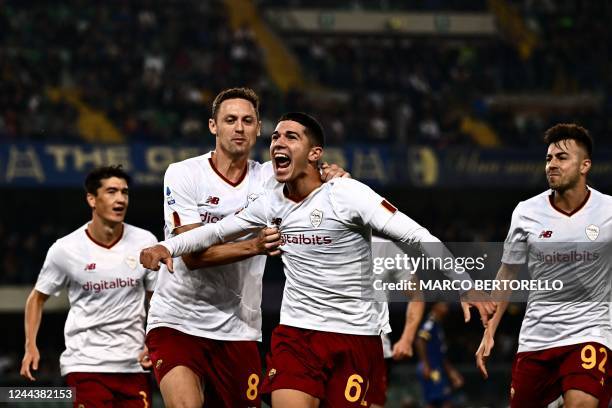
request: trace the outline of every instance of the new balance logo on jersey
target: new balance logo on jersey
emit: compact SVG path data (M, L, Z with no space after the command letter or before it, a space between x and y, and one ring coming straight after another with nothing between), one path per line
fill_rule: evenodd
M540 233L539 237L540 239L545 238L551 238L553 231L549 230L544 230Z
M88 263L90 264L86 264L84 270L87 271L92 271L96 269L96 263Z
M218 205L220 200L219 197L209 196L206 201L206 204L217 205Z

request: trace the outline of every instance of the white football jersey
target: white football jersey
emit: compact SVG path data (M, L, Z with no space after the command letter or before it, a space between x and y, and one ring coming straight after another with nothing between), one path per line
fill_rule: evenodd
M502 262L508 264L522 264L527 263L531 279L549 281L562 281L564 290L532 291L529 295L527 308L519 336L519 352L540 350L592 341L612 348L611 307L611 275L612 267L610 246L612 242L612 197L589 188L589 194L582 207L570 214L554 207L550 190L518 204L513 214L510 229L505 242Z
M276 226L281 230L282 256L286 279L279 323L290 326L323 331L361 335L378 335L382 332L389 332L388 312L385 316L386 303L373 301L373 279L370 241L372 227L381 231L396 210L384 199L364 184L354 180L341 178L331 180L313 191L303 201L295 202L285 197L282 184L278 184L236 216L245 231L256 225Z
M175 259L173 275L164 270L160 274L149 312L147 331L157 327L169 327L191 335L220 340L261 340L261 304L262 280L266 256L256 256L226 265L188 270L181 258ZM164 191L165 237L170 238L177 227L192 224L207 224L214 223L242 209L262 191L264 183L273 175L271 163L262 164L249 160L244 174L240 181L233 183L223 177L214 166L211 159L213 151L203 155L170 165L165 174ZM250 239L252 235L241 239Z
M372 256L373 260L377 258L394 258L398 255L404 254L404 252L395 242L385 238L374 236L372 238ZM411 272L410 268L401 269L397 268L384 268L383 273L374 276L376 279L380 279L384 282L395 282L408 281L412 280L414 276ZM392 345L388 334L381 334L383 349L383 354L385 359L392 357ZM382 308L381 321L389 321L389 315L388 304L384 303Z
M58 295L62 288L67 288L70 305L64 331L66 349L60 357L61 375L73 372L114 372L119 373L144 372L138 361L138 357L144 346L145 308L145 291L153 291L157 273L143 268L139 261L140 250L156 244L157 240L150 232L124 223L123 236L109 247L95 242L86 231L87 224L55 242L49 250L35 287L39 292L49 295Z

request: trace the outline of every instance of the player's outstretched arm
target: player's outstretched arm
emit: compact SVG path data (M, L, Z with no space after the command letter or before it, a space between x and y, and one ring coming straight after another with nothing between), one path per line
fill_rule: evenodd
M439 239L434 236L425 228L404 214L389 202L367 186L355 180L350 179L335 181L331 196L332 204L336 213L350 224L366 225L391 239L410 246L416 247L429 258L441 258L452 257L452 254ZM484 292L472 290L464 301L476 307L481 315L482 320L485 325L495 310L495 305ZM459 287L463 287L462 283L467 280L470 284L469 288L474 286L468 273L458 273L451 269L445 269L441 271L450 279L459 282ZM359 196L359 200L354 199Z
M386 235L405 244L418 246L420 251L428 257L434 259L438 258L443 259L454 256L438 238L432 235L429 231L407 216L399 211L395 210L392 215L383 226L381 232ZM487 293L472 289L461 294L465 322L470 321L469 306L476 307L481 317L483 324L486 325L489 319L494 313L497 305L492 301ZM458 273L451 269L442 271L448 279L459 281L472 281L467 273Z
M32 381L35 381L35 377L32 374L32 370L38 370L40 355L36 342L38 332L42 318L42 312L44 304L50 296L42 293L35 289L33 289L27 299L25 309L25 318L24 322L25 334L25 351L21 366L20 373L23 377L27 378Z
M139 256L143 266L149 269L158 270L160 261L166 264L171 272L173 272L172 257L182 256L186 254L202 251L219 244L234 240L252 231L266 227L265 204L263 199L257 199L249 206L239 213L225 218L218 222L197 227L168 239L153 247L144 249ZM274 232L270 232L270 236L274 236ZM273 243L267 247L272 248Z
M247 240L226 243L212 246L202 251L183 255L182 258L188 269L193 270L201 268L230 264L236 262L258 255L262 255L275 256L280 254L279 247L281 243L280 238L280 234L277 229L271 228L264 228L259 231L257 237ZM176 232L181 233L196 227L198 225L182 227L187 228Z
M485 328L481 342L475 354L476 365L484 379L488 379L488 372L486 367L486 363L494 346L494 339L496 331L503 316L509 304L508 300L511 294L510 290L495 291L491 294L492 298L496 300L497 307L495 312ZM514 280L518 276L520 265L514 265L502 263L498 272L496 280Z

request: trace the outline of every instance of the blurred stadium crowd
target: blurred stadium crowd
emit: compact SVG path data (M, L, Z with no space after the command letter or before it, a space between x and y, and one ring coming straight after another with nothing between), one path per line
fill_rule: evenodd
M605 134L612 126L611 73L609 57L610 32L607 27L611 12L604 2L559 1L553 2L514 1L529 29L537 34L537 44L527 57L500 35L441 38L408 37L391 31L375 35L282 33L285 42L299 58L306 79L317 87L280 91L272 82L264 65L264 52L249 26L232 29L226 8L221 0L202 2L141 2L93 3L80 0L63 0L55 3L4 1L0 13L0 140L79 140L78 121L82 109L98 109L127 141L198 143L207 132L207 112L213 95L220 89L237 84L250 84L263 97L262 114L265 132L282 111L297 109L315 113L328 129L331 144L358 142L398 144L471 145L478 143L470 135L468 117L490 127L494 136L491 144L522 147L540 142L531 135L540 134L552 123L569 117L588 125L594 134ZM260 10L286 6L335 9L341 4L350 9L396 10L432 11L487 12L487 2L421 1L283 2L268 0L259 2ZM504 104L502 95L588 95L585 102L577 98L552 106L544 100L537 109L525 110L515 104Z

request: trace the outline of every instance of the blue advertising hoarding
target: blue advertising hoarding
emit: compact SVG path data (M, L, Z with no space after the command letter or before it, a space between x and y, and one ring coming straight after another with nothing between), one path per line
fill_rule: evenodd
M389 146L349 145L341 148L331 147L325 150L325 159L349 170L355 178L374 186L453 187L506 187L510 188L545 187L544 170L544 154L542 150L497 149L493 150L459 148L438 150L427 147L411 147L402 149ZM31 187L76 187L81 185L85 173L94 166L112 164L122 164L132 175L136 186L158 186L162 184L163 174L169 164L205 153L213 146L172 146L144 144L98 145L47 143L0 144L0 186ZM590 179L597 186L612 186L612 151L602 151L595 157ZM253 159L265 161L269 157L267 147L261 147L254 150Z

